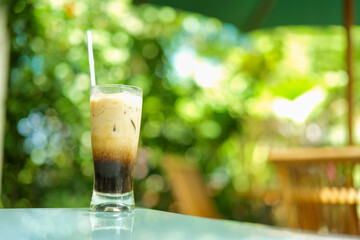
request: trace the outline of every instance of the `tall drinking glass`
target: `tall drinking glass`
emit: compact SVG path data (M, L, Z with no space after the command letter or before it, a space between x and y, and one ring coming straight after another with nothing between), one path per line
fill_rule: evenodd
M94 211L126 211L133 210L135 207L133 192L133 172L138 146L142 107L142 89L137 87L117 84L109 84L107 85L96 85L91 88L90 105L91 133L92 151L93 155L95 176L93 193L90 208Z

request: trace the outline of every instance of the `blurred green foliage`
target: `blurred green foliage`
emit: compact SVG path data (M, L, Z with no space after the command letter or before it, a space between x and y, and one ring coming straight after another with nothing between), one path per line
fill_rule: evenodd
M176 204L171 196L170 187L162 168L162 154L168 152L181 154L189 161L197 163L220 212L225 218L268 223L273 223L272 209L277 202L242 197L277 187L276 172L266 161L268 149L274 146L305 146L344 145L346 141L346 102L344 98L344 87L347 82L344 58L345 40L343 27L310 28L306 27L288 28L282 27L245 34L239 33L234 26L195 14L180 13L168 7L155 7L150 5L134 6L128 1L66 1L44 0L33 1L16 0L9 2L9 28L11 36L11 63L7 109L4 173L2 203L5 207L88 207L92 192L93 172L89 126L89 78L85 30L92 29L97 83L117 83L134 85L144 88L144 98L140 148L135 171L135 193L137 206L176 211ZM355 43L359 37L359 28L354 28ZM359 67L357 50L354 65Z

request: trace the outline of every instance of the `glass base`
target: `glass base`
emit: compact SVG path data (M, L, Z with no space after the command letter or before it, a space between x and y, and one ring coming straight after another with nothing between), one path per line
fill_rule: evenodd
M135 206L134 197L132 192L121 194L117 194L101 193L94 190L93 193L91 201L90 208L91 211L112 212L126 212L134 210Z

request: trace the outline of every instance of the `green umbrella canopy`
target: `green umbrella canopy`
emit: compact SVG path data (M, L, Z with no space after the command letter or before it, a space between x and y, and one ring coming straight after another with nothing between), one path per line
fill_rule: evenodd
M346 35L347 43L346 58L347 64L346 69L348 73L347 99L348 103L348 144L353 145L353 72L352 67L353 63L352 56L352 44L350 27L354 24L360 24L360 20L354 17L360 13L360 0L134 0L135 3L151 3L156 5L169 6L186 11L195 12L210 17L214 17L224 22L230 23L236 26L242 31L249 31L261 28L266 28L284 25L290 26L293 25L311 25L315 26L328 25L344 25L346 28Z
M248 31L260 28L272 27L282 25L344 25L344 2L341 0L153 0L149 1L139 0L137 2L147 2L158 5L165 5L180 9L187 11L199 13L206 16L218 18L221 21L233 24L243 31ZM360 4L355 4L353 11L360 13ZM360 19L355 21L355 24L360 24ZM356 0L355 3L360 1Z

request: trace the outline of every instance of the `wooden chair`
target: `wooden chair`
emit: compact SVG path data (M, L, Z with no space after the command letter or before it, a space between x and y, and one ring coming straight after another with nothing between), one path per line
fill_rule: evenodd
M214 218L219 218L219 215L216 210L214 204L212 200L208 195L207 188L201 175L196 165L188 162L183 157L174 155L165 155L163 159L163 163L164 169L169 180L171 185L171 189L174 199L178 202L179 213L195 216Z
M277 165L282 184L282 194L287 216L287 221L288 227L322 232L341 233L347 234L360 235L359 215L356 210L357 205L360 204L360 190L355 188L353 182L355 171L355 166L360 163L360 147L343 147L339 148L327 147L325 148L302 148L278 150L271 150L269 156L269 161Z

